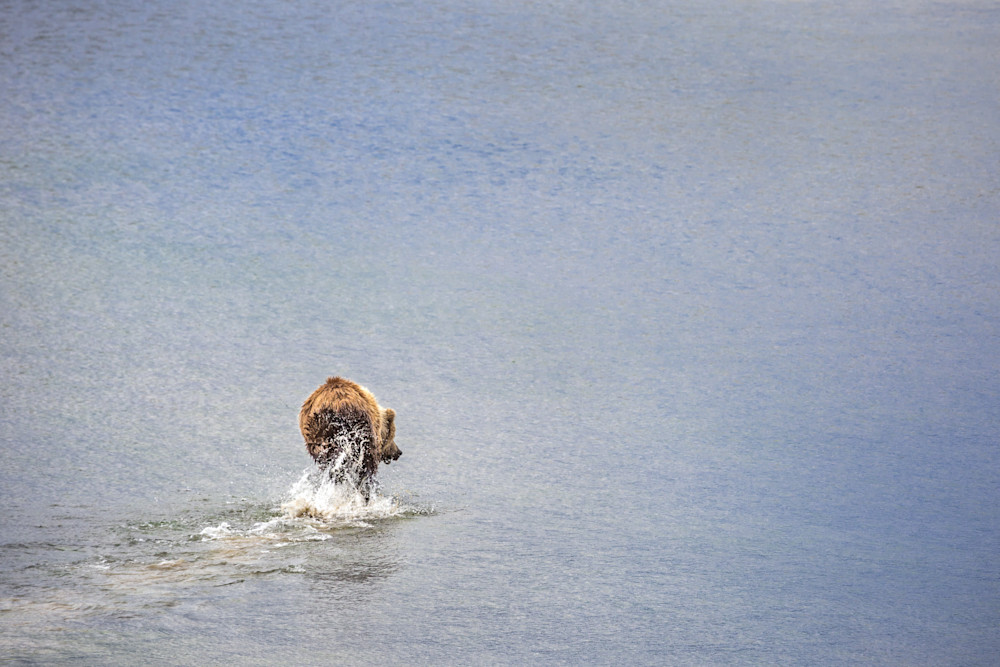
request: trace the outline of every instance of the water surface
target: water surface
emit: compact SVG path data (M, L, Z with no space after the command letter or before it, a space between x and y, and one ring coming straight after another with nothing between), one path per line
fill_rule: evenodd
M1000 650L1000 338L999 66L1000 14L991 2L627 2L147 3L8 2L0 21L0 647L15 662L322 664L991 664ZM401 459L380 471L382 490L369 508L314 483L295 420L300 402L331 373L357 379L396 412Z

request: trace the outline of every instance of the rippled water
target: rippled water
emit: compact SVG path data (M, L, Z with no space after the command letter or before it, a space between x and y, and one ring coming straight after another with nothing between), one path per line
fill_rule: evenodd
M7 2L0 20L0 652L18 663L287 664L992 664L1000 650L1000 211L999 12L992 2L628 2L146 3ZM300 402L331 373L358 380L396 412L401 459L380 469L381 490L369 504L316 480L295 423Z

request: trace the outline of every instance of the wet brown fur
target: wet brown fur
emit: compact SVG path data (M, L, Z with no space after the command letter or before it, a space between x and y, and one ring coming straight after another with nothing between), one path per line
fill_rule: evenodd
M331 430L329 421L323 417L330 414L346 419L363 422L370 431L374 451L366 458L366 474L374 475L379 461L389 464L402 454L394 442L395 430L395 412L389 408L381 408L372 394L365 388L349 380L339 377L331 377L305 400L299 414L299 426L310 454L318 464L323 465L329 462L328 441L337 434Z

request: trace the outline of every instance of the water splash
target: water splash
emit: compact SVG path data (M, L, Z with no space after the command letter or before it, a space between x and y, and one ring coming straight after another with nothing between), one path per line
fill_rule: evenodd
M397 517L412 513L417 508L408 508L395 497L381 495L379 485L375 483L366 502L363 490L356 488L351 483L339 483L323 472L307 471L291 488L285 501L279 506L286 519L308 518L317 519L327 522L354 524L371 520Z
M196 537L203 541L220 541L263 540L280 547L295 542L327 540L335 530L351 528L371 528L378 522L388 519L431 514L433 509L418 507L394 495L383 495L377 481L370 489L367 502L362 490L345 481L336 481L323 471L311 467L293 484L267 519L255 522L252 526L242 528L227 521L204 527Z

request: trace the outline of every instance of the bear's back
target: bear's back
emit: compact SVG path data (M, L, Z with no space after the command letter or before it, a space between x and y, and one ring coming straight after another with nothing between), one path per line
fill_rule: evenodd
M308 397L301 408L299 416L299 425L306 440L311 441L310 433L323 426L323 422L316 417L326 412L356 421L361 420L367 423L374 437L380 420L377 403L371 393L356 383L339 377L331 377Z

